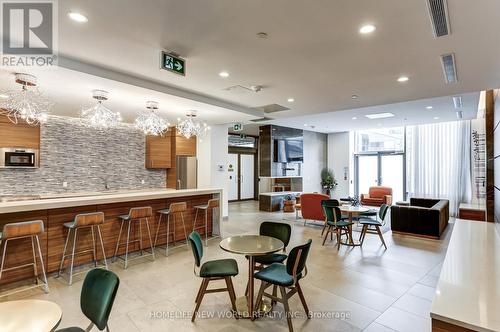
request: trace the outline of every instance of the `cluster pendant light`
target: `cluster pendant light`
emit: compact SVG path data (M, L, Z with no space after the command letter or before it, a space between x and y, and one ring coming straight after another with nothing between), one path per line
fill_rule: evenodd
M136 128L142 131L147 135L153 135L158 136L162 135L167 131L170 124L167 120L161 117L157 112L159 108L159 103L154 101L148 101L146 104L146 110L140 113L140 115L136 118L135 123Z
M39 125L47 120L49 111L52 105L44 95L38 90L36 77L32 75L20 73L15 73L15 82L21 85L21 90L2 93L5 99L0 105L0 114L5 115L9 118L11 122L17 124L20 120L26 122L28 125L35 126Z
M192 111L187 113L185 119L179 119L179 122L176 127L178 133L188 139L194 136L198 136L201 137L205 135L210 128L206 123L201 124L195 120L196 116L196 111Z
M108 92L103 90L92 90L92 97L98 102L93 106L87 108L83 107L80 112L80 116L84 124L90 127L97 129L104 129L111 128L116 126L122 121L120 113L111 111L111 110L103 105L104 101L108 100Z

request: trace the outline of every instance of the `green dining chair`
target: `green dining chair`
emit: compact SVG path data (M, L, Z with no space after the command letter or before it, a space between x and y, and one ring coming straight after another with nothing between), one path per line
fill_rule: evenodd
M224 259L208 261L201 264L203 256L203 246L201 238L198 232L193 231L188 237L195 261L194 273L198 277L202 277L202 282L195 300L196 306L192 316L191 321L194 322L201 303L205 294L210 293L223 292L228 291L233 311L236 312L236 307L235 303L236 299L233 283L231 278L239 273L236 260L232 259ZM225 280L226 288L206 289L210 281ZM197 267L199 271L197 274Z
M283 252L281 253L274 253L266 255L258 256L254 256L255 264L253 271L258 271L265 267L274 263L283 263L287 259L287 255L285 253L291 237L291 227L288 223L266 221L260 224L259 230L259 234L265 236L276 238L280 240L284 243ZM248 281L245 292L245 295L248 295ZM246 256L247 260L250 257Z
M109 332L108 321L120 282L118 276L114 273L110 271L98 268L96 268L88 272L83 283L80 300L80 306L83 313L91 322L89 326L85 330L78 327L69 327L58 330L55 332L86 332L91 330L95 326L101 331L105 330Z
M308 318L310 318L310 313L302 290L299 283L307 274L307 270L306 263L312 242L310 238L305 244L297 246L290 251L286 264L274 263L255 273L254 276L256 279L261 280L261 284L255 305L255 311L259 308L262 300L264 296L268 297L274 302L279 302L283 304L288 325L290 332L293 332L293 328L288 301L297 292ZM271 294L266 293L265 290L272 285L276 285L280 289L281 297Z
M380 227L385 226L385 219L389 206L383 203L380 207L378 214L378 218L375 219L371 218L359 218L359 224L362 225L362 228L359 240L362 246L365 238L366 233L378 234L379 237L386 250L387 247L382 234Z
M336 207L340 206L340 202L338 200L334 199L329 199L331 200L325 200L321 201L321 205L323 210L323 214L325 215L325 220L324 225L322 230L321 235L323 235L325 231L328 227L326 215L325 211L325 207ZM343 218L341 219L346 219L344 218Z
M340 209L338 205L332 204L331 200L325 200L321 202L326 219L326 233L324 237L322 245L324 245L329 234L333 242L333 234L336 233L337 245L337 249L340 250L341 238L343 234L349 236L349 232L348 228L354 224L344 218L343 219Z

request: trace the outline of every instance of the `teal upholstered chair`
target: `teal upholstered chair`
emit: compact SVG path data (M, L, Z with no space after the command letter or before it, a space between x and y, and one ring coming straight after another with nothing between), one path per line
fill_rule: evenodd
M113 304L116 296L120 281L117 275L110 271L102 269L92 269L86 276L82 288L80 300L81 309L84 314L91 322L89 326L85 330L78 327L71 327L58 330L57 332L81 332L90 331L94 325L101 331L105 329L109 332L108 321Z
M325 210L325 207L337 207L341 204L340 203L338 200L334 199L328 199L330 200L325 200L321 201L321 204L324 216L325 216L325 220L324 225L322 230L321 235L323 235L328 226L327 221Z
M203 298L206 293L211 293L228 291L233 311L236 311L235 300L236 297L231 277L235 276L239 273L237 263L234 259L226 259L214 260L201 263L203 255L203 246L201 238L198 232L194 231L187 237L189 242L195 259L195 275L202 278L202 282L195 300L196 306L191 319L193 323L195 319ZM226 288L212 289L208 290L207 287L210 281L214 281L216 280L225 280ZM196 272L197 268L200 269L198 273Z
M297 292L308 318L310 318L310 313L303 293L299 283L307 274L307 270L306 263L312 242L311 238L305 244L297 246L290 251L286 264L274 263L258 272L254 273L255 278L261 280L261 284L255 305L256 311L260 306L263 296L269 297L273 302L279 302L283 304L288 325L289 331L293 332L293 329L288 302L288 299ZM265 293L265 290L272 285L280 288L281 298L274 294Z
M368 218L364 217L359 219L359 224L363 226L361 232L359 239L362 245L365 239L366 233L373 233L378 234L384 247L387 249L387 247L382 234L380 227L385 226L385 219L389 206L383 203L380 207L378 214L378 218L374 219L372 218Z
M260 224L259 233L260 235L272 237L281 240L284 244L283 253L274 253L266 255L259 256L255 256L255 262L254 271L259 270L268 265L275 263L283 263L287 259L287 255L285 253L291 237L291 227L288 223L265 221ZM248 282L247 284L245 295L248 295Z
M326 233L323 240L323 245L324 245L329 234L330 234L331 240L333 240L333 234L336 233L337 244L337 248L340 249L341 237L343 235L349 236L348 226L349 228L353 223L349 221L342 217L340 209L337 205L330 200L322 200L322 205L326 219Z

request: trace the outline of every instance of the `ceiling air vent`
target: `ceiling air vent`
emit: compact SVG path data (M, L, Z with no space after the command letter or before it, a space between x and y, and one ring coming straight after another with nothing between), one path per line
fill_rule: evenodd
M455 109L459 109L463 107L463 101L461 96L454 96L453 99L453 101Z
M263 118L259 118L250 120L250 121L255 122L261 122L273 120L272 118L264 117Z
M231 93L240 95L243 94L252 93L255 91L251 89L241 85L235 85L224 89L226 91L231 92Z
M449 53L451 54L446 54L441 56L441 60L445 79L446 83L454 83L458 82L456 67L455 57L454 53Z
M277 104L269 104L271 105L266 105L253 108L259 111L263 111L263 112L268 114L277 112L286 111L290 110L290 109L284 106Z
M429 12L434 34L436 37L440 37L445 36L450 34L450 26L449 21L447 1L445 0L426 0L428 5Z

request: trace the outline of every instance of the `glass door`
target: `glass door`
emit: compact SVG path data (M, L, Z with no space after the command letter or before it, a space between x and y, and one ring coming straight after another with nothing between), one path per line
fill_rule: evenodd
M380 155L381 160L380 165L380 185L392 188L393 192L393 202L402 201L404 197L404 176L403 172L404 166L404 159L402 154L386 155Z
M378 155L359 155L356 157L357 165L357 194L368 193L369 188L373 186L377 186L379 177L378 166Z

